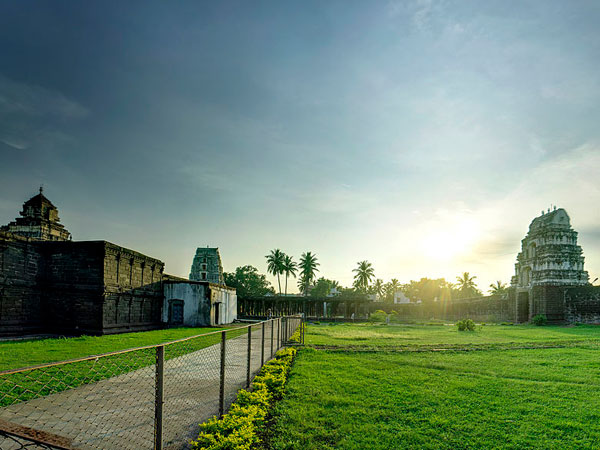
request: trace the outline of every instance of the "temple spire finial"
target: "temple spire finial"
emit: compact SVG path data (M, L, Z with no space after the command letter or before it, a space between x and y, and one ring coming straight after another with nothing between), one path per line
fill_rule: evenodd
M43 192L43 184L41 184L39 188L39 193L42 194Z

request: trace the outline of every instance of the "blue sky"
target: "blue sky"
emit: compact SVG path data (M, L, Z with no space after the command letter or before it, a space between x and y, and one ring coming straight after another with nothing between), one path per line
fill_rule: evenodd
M59 207L62 221L78 240L105 239L165 260L167 272L187 276L196 246L220 246L226 271L247 263L266 271L264 256L275 247L297 257L306 250L317 253L323 275L349 285L357 260L371 260L378 278L406 281L423 276L453 278L463 271L475 273L483 288L496 279L509 281L520 242L531 220L551 204L566 208L580 237L591 279L600 275L600 147L600 3L593 1L417 1L399 2L325 1L221 2L2 2L0 8L0 223L15 218L21 205L43 182L48 197Z

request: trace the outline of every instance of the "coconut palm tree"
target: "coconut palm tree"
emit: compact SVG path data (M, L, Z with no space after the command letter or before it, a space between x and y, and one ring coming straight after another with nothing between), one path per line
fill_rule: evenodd
M306 252L301 255L299 266L300 272L300 278L298 284L304 296L308 296L308 287L314 280L318 271L317 266L321 265L317 261L316 255L315 255L310 252Z
M457 282L456 286L461 293L463 297L467 297L471 295L477 295L479 292L475 283L474 280L477 276L470 276L469 272L464 272L462 276L457 277Z
M366 292L368 288L370 282L373 277L374 279L374 270L371 263L365 260L365 261L358 262L358 267L352 271L356 272L353 285L358 290L362 292Z
M268 273L270 273L277 276L278 283L279 289L279 295L281 295L280 273L281 274L284 272L283 267L284 263L285 255L282 251L278 249L273 249L270 254L265 256L267 260L268 266Z
M500 295L505 293L507 289L507 285L499 280L494 284L490 284L489 286L490 288L489 293L492 295Z
M295 277L298 269L298 264L294 261L292 257L285 254L283 264L283 274L284 272L286 277L285 280L285 294L287 297L287 292L288 278L290 275Z
M394 294L399 290L400 290L400 284L398 280L398 279L393 278L390 282L386 283L384 288L385 290L386 300L392 302L393 302L394 298Z
M381 299L384 295L384 285L383 280L379 279L376 279L373 285L373 290L376 295L377 293L378 298Z

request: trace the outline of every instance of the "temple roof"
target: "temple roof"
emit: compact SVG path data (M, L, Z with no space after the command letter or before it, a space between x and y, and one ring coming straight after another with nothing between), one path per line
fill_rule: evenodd
M532 221L530 225L530 229L539 228L547 226L552 224L557 225L561 225L570 228L570 219L566 211L562 208L558 208L550 212L544 213L540 216L536 218Z

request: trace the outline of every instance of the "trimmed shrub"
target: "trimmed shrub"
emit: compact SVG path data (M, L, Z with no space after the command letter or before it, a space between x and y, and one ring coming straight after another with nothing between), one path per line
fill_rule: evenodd
M469 319L465 319L458 321L456 324L458 328L458 331L475 331L475 324L473 320Z
M542 326L547 324L547 318L546 316L542 314L537 314L539 315L534 316L531 321L534 325L538 326Z
M200 425L201 430L197 440L191 442L192 448L196 450L249 450L260 447L262 443L262 430L268 416L269 408L283 395L285 383L296 352L296 348L286 348L277 352L274 359L265 364L253 381L250 391L240 390L235 403L231 407L229 412L219 419L215 417Z
M371 314L369 318L369 322L376 323L381 323L386 322L387 314L387 313L382 310L377 310Z

